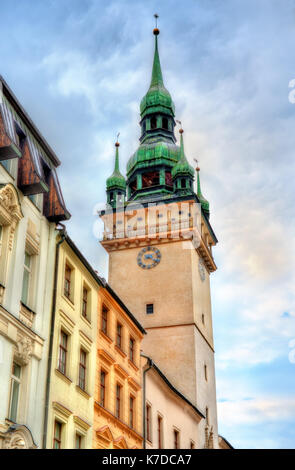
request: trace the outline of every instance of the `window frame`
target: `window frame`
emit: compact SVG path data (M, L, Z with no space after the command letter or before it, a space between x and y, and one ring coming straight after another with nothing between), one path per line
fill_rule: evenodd
M73 269L67 261L66 261L65 265L64 274L64 295L68 300L72 301L72 273ZM69 277L67 279L67 272L69 273Z
M163 418L159 413L157 416L157 435L158 445L158 449L162 449L163 447Z
M100 372L100 381L99 390L100 388L99 404L104 408L106 408L106 402L107 384L107 372L103 369L101 369ZM102 375L104 378L104 383L102 383Z
M63 423L56 419L54 421L54 425L53 442L53 449L58 450L56 449L61 449L62 443L62 433ZM56 430L57 424L58 424L60 432L58 438L56 436ZM57 442L58 443L58 447L55 447L55 443Z
M11 374L11 385L10 389L9 408L9 420L13 422L17 422L18 416L19 407L21 391L22 378L23 372L22 367L17 361L13 360ZM12 416L12 404L13 406L15 388L14 386L16 383L18 387L17 390L17 401L15 413L15 416ZM20 371L19 377L15 374L14 373L14 366L15 366L19 367Z
M121 419L122 415L122 385L118 382L116 382L116 386L115 403L115 415L117 419ZM118 392L119 390L119 394Z
M134 395L130 394L129 397L129 426L131 429L135 429L135 411L136 399Z
M101 330L107 337L108 335L108 326L109 312L109 308L104 305L102 306L101 317Z
M64 375L66 375L67 369L67 360L68 348L69 334L62 329L60 329L59 348L58 361L58 365L57 369ZM66 337L66 342L65 347L62 343L62 337ZM64 357L64 361L60 359L63 353ZM63 371L60 364L64 364L64 369Z
M116 345L121 351L122 349L122 345L123 341L122 340L123 336L122 331L123 333L123 325L118 321L117 320L116 329Z
M87 377L87 351L81 347L80 346L79 363L79 370L78 381L78 385L81 390L86 391ZM84 362L81 361L81 356L83 356L84 360ZM82 371L82 375L81 373Z
M134 365L135 363L135 346L136 342L134 338L135 337L130 336L129 339L129 359Z
M21 301L24 305L28 306L30 302L30 291L32 282L33 260L33 255L29 253L30 252L26 249L25 251L23 267L23 277L22 284ZM26 292L24 296L25 282L25 279L27 279L26 290ZM26 260L27 256L29 259L29 265L26 264Z

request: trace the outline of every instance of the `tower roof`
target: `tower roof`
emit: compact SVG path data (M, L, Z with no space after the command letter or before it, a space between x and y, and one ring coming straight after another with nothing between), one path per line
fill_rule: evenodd
M148 114L156 112L163 112L170 115L174 117L175 108L171 96L169 92L164 85L163 78L160 61L158 49L158 39L159 31L156 27L153 32L155 36L155 47L153 65L151 81L150 86L146 95L142 98L140 106L140 110L141 118Z
M126 186L126 181L124 177L120 172L119 167L119 147L120 143L116 142L115 147L116 147L115 160L115 166L114 171L110 177L108 178L106 182L107 190L114 188L119 188L125 190Z
M185 155L184 150L183 133L183 129L179 129L180 137L180 158L178 162L175 165L172 170L172 177L174 178L181 175L194 177L194 170L192 166L189 163Z

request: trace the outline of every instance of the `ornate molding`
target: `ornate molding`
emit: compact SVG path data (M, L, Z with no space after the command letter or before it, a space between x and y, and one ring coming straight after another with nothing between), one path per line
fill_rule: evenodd
M4 435L3 448L6 449L36 449L37 447L33 440L32 434L26 426L22 425L15 425L10 427Z
M14 356L16 360L20 362L21 364L26 365L28 364L31 358L32 352L32 342L30 338L22 336L18 340L15 347L15 352Z
M23 216L21 208L19 201L18 194L14 186L10 182L0 189L0 222L4 225L9 225L10 227L8 242L8 247L10 252L12 250L14 237L16 226L19 221Z

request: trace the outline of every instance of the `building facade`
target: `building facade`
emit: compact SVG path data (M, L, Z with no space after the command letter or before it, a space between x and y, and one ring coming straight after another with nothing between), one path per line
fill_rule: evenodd
M50 361L47 385L48 389L47 401L45 405L46 412L45 425L46 448L60 449L91 448L93 428L96 357L96 338L98 294L100 282L97 276L73 242L62 229L57 237L57 254L56 259L57 267L55 283L55 294L51 327Z
M42 447L43 425L49 329L51 313L55 252L55 227L57 222L68 219L69 215L64 203L58 181L56 171L59 161L4 80L0 76L0 244L0 393L1 397L0 410L0 448L31 448Z
M146 362L143 367L145 398L144 418L145 424L145 437L146 449L195 449L199 447L199 422L206 417L185 397L175 388L153 361L149 358L143 358Z
M176 145L175 126L175 108L170 94L164 85L158 50L158 31L157 27L154 31L155 39L155 48L152 75L150 86L140 105L140 123L141 129L140 146L127 162L127 179L119 171L119 147L116 143L115 171L107 181L107 207L101 214L105 229L102 245L109 254L109 282L147 331L143 344L143 352L153 360L174 387L206 417L201 420L197 419L199 431L196 444L198 448L211 447L218 448L218 436L213 336L210 287L210 274L216 270L213 254L213 248L217 240L209 220L210 214L209 204L202 194L200 182L199 168L195 170L188 162L184 148L183 128L179 130L180 146Z
M140 353L142 341L145 331L129 310L117 296L106 282L103 287L99 292L99 308L97 336L97 356L98 360L96 372L96 382L94 420L93 448L105 448L109 449L128 448L143 448L142 385L142 373Z

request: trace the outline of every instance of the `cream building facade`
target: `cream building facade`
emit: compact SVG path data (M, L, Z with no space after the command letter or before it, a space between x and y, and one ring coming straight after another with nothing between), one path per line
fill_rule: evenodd
M146 363L143 366L145 398L144 418L145 424L145 449L195 449L200 447L200 429L199 424L205 417L189 400L176 389L152 360L148 358L143 358L142 361Z
M43 424L49 329L50 322L54 271L55 233L56 222L68 218L56 176L56 167L59 163L57 158L28 116L4 80L0 76L0 236L0 426L0 448L31 448L42 447ZM49 205L55 200L56 206Z

